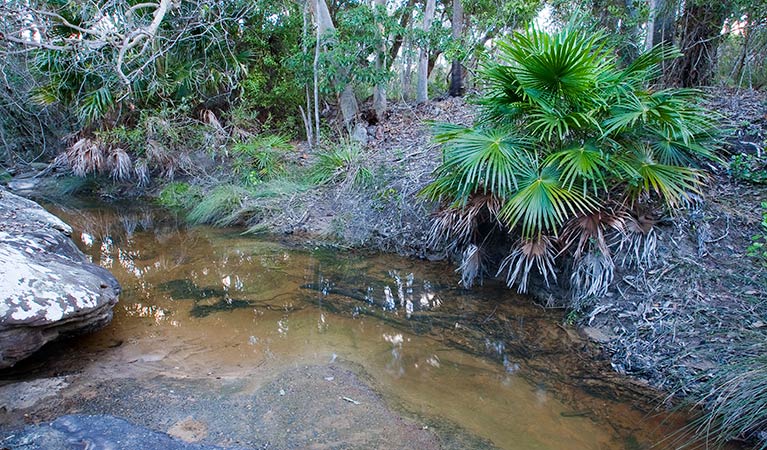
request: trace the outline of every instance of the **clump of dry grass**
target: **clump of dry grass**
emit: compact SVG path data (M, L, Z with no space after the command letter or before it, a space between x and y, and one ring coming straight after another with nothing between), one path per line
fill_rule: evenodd
M766 350L767 336L763 335L754 341L761 342L757 350L760 354L750 356L731 364L718 368L704 386L702 397L697 401L697 405L704 407L705 411L702 417L693 423L697 435L705 437L707 441L719 445L731 440L738 439L754 440L756 449L767 450L767 357ZM753 352L754 348L747 349Z

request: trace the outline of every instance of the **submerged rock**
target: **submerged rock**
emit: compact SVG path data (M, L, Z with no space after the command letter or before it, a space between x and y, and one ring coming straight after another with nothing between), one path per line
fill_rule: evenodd
M60 417L51 423L27 427L24 431L0 443L14 448L28 450L68 450L78 448L96 449L167 450L218 450L222 447L201 445L183 442L175 439L166 434L135 425L122 419L106 415L70 415Z
M33 202L0 189L0 368L10 367L52 340L101 328L111 321L113 308L120 290L119 284L109 271L90 263L69 237L72 231L68 225Z

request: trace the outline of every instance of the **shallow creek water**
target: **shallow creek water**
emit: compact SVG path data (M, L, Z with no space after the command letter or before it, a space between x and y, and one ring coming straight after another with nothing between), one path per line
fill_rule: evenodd
M658 427L663 417L645 415L624 404L589 394L565 381L572 361L588 357L576 353L583 344L561 325L559 314L533 305L532 301L492 282L468 292L456 287L457 277L449 265L400 258L388 255L369 256L320 249L302 250L240 234L236 231L184 226L172 216L153 208L123 207L47 207L74 227L73 239L92 260L112 271L123 287L113 322L106 329L78 340L81 355L113 355L92 357L106 373L143 370L168 376L244 377L256 385L288 367L339 362L363 369L370 384L395 409L437 430L457 427L501 449L646 449L670 429ZM131 364L110 365L110 358Z

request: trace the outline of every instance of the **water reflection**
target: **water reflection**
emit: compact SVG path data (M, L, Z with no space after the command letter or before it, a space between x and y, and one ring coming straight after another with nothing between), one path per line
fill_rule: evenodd
M567 344L552 318L498 285L467 292L454 285L454 273L442 266L384 256L376 258L318 250L313 252L295 251L275 243L259 241L226 231L203 228L189 229L171 216L148 208L135 211L125 208L118 211L55 211L76 228L75 240L92 260L114 271L124 290L110 333L125 333L121 338L161 340L169 354L174 354L173 367L196 364L221 370L245 367L250 363L299 364L351 361L362 365L379 382L381 389L432 423L459 424L501 447L519 449L621 449L622 434L633 432L642 416L617 405L613 413L603 400L572 389L561 368L583 377L581 360L572 344ZM595 411L588 418L563 416L569 410Z

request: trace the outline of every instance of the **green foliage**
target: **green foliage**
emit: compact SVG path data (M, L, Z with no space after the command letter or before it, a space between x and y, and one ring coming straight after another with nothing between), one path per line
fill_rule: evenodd
M742 153L731 156L729 168L730 173L735 179L742 180L757 184L767 184L767 153L762 155L757 155Z
M240 219L239 215L235 214L242 206L244 201L250 194L247 190L239 186L231 184L226 184L217 187L205 195L201 199L188 214L187 218L191 223L198 224L212 224L218 226L225 226L234 224Z
M157 200L159 204L165 207L173 209L187 209L192 207L200 199L201 195L199 189L184 182L171 182L164 187L158 196Z
M246 142L236 144L232 148L234 159L233 167L236 174L241 174L248 184L255 185L276 177L284 172L284 153L292 148L287 138L280 135L267 135L257 137Z
M372 177L372 173L370 169L366 164L366 158L359 146L352 143L345 143L329 151L323 152L318 155L316 163L312 166L309 176L312 183L319 185L331 183L339 183L357 185L364 185L371 181Z
M533 27L499 42L500 56L483 70L486 92L479 101L484 110L478 123L472 129L441 124L435 128L436 141L443 144L443 162L435 172L435 179L421 193L429 199L450 201L445 215L472 216L474 232L450 233L450 226L465 227L465 220L436 222L448 230L435 230L436 235L485 238L475 231L486 221L522 237L502 266L508 268L508 281L523 290L533 261L543 275L554 274L552 262L557 252L550 247L576 248L574 265L590 263L589 269L574 271L586 275L572 279L608 282L613 277L592 273L598 266L611 275L613 263L605 233L613 229L621 240L628 237L627 228L638 231L645 228L631 225L639 214L630 210L644 203L675 208L687 203L699 190L705 174L690 165L702 159L714 159L716 120L694 102L702 95L697 91L677 89L656 90L649 84L659 72L659 63L679 54L671 49L657 48L636 58L631 64L622 68L606 34L571 23L558 32L549 33ZM582 259L583 255L597 251L603 256L598 265ZM561 233L572 221L580 221L577 231ZM481 197L486 204L485 213L475 216L481 209L473 199ZM594 293L602 290L574 289ZM491 206L491 200L500 202L498 207Z
M761 206L763 210L762 215L762 220L760 224L760 232L752 237L752 242L748 247L746 251L748 256L755 258L763 265L767 267L767 202L762 202Z
M298 107L304 104L304 83L311 79L310 64L302 59L301 41L302 21L298 3L291 2L274 2L258 1L253 4L254 9L248 16L243 28L244 33L238 47L248 54L247 63L248 70L239 85L241 92L241 102L233 116L234 122L252 119L265 131L283 133L292 136L296 135L300 127L297 117Z

